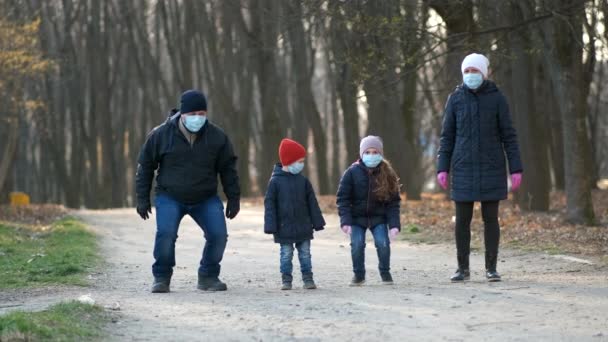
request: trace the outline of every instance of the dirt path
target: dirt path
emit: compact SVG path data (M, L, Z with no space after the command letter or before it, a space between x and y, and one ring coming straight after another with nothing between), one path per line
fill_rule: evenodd
M243 208L236 220L229 223L229 241L223 262L222 279L229 285L229 291L222 293L207 293L196 290L196 271L203 244L202 233L190 218L183 220L176 252L178 265L172 283L172 294L150 294L154 222L140 220L132 210L82 211L77 213L102 236L102 246L108 264L107 273L93 275L95 287L85 290L65 290L71 295L88 291L100 304L111 305L118 301L121 308L119 320L110 327L111 340L205 341L293 341L346 341L463 340L608 341L608 272L606 268L558 257L504 250L499 267L504 276L504 282L489 284L482 280L483 257L479 255L472 256L473 280L464 284L451 284L447 279L455 267L452 246L414 245L403 242L392 244L392 261L395 286L381 286L376 269L377 258L371 240L367 246L368 285L361 288L350 288L351 267L348 241L339 230L336 216L327 216L329 228L318 234L312 245L313 269L319 290L303 290L298 276L295 291L279 291L278 249L269 236L262 233L262 208ZM65 293L41 298L66 297Z

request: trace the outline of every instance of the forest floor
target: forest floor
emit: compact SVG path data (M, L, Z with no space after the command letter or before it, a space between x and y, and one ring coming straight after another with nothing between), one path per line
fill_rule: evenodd
M405 201L404 220L407 228L402 235L428 234L431 244L400 240L392 244L392 272L396 283L391 286L381 285L376 268L377 260L372 241L368 239L366 263L368 271L367 284L356 289L348 286L351 275L349 242L338 228L339 220L331 211L331 197L320 199L326 212L327 228L317 234L312 245L313 267L319 290L303 290L298 276L294 277L295 291L280 291L279 251L271 236L263 234L263 210L258 200L246 201L237 219L229 222L229 241L222 265L222 278L230 287L226 293L209 293L196 290L196 272L204 240L201 231L189 217L182 222L176 252L177 264L170 294L153 294L149 292L152 278L150 273L155 227L154 220L142 221L132 209L72 211L99 234L105 265L89 276L91 283L89 287L73 287L9 290L0 293L0 314L16 309L39 310L57 302L73 299L87 293L102 306L115 309L113 323L106 329L108 340L169 341L198 340L304 341L349 340L371 341L435 340L535 340L539 341L608 340L608 267L602 258L601 247L588 249L593 239L568 253L568 245L559 245L559 251L507 246L501 250L499 269L503 276L503 282L487 283L483 276L483 249L475 250L471 259L472 280L461 284L450 284L449 277L455 268L454 251L451 241L451 203L429 198L419 202ZM532 222L535 230L546 230L543 225L562 215L559 209L544 215L520 213L505 201L501 213L504 240L508 242L511 230L522 222ZM520 236L525 241L543 241L542 233ZM478 231L480 223L477 214L473 231ZM555 222L556 229L572 230ZM573 230L568 239L579 239ZM408 229L414 231L416 226L420 233L404 233ZM512 214L517 220L507 225ZM443 241L434 238L446 235Z

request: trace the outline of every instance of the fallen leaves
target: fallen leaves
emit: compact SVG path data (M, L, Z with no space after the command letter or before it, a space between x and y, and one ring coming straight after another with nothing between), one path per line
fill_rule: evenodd
M38 205L33 203L32 205L20 206L12 206L6 205L0 206L0 221L4 221L23 224L36 225L48 225L67 215L67 209L61 205L45 204Z
M519 248L545 250L551 253L566 252L574 254L599 255L608 255L608 190L595 190L593 194L593 201L599 225L590 227L566 223L565 216L566 201L563 192L552 193L550 211L546 212L529 212L520 210L519 206L511 199L501 202L499 217L501 228L501 244ZM435 242L442 241L450 243L453 241L455 214L454 204L443 193L435 194L428 194L424 193L420 201L406 200L402 201L401 216L402 226L408 228L403 231L425 237L419 241ZM480 204L476 203L471 227L472 233L472 241L474 246L483 247L483 223L481 219ZM335 196L318 196L318 200L323 212L337 214L337 208L335 202ZM263 197L245 200L253 205L263 205Z

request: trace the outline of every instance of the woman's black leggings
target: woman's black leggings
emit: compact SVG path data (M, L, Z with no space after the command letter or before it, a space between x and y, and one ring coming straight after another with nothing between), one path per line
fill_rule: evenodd
M455 202L456 206L456 221L455 236L458 256L468 256L470 253L470 245L471 235L470 226L473 214L474 202ZM500 230L498 218L499 201L489 201L481 203L482 215L484 226L484 238L486 254L497 256L500 236Z

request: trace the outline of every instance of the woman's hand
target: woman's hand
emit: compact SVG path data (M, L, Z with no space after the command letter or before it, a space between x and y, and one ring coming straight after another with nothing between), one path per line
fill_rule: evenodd
M511 186L512 191L516 191L521 185L522 179L522 173L513 173L515 174L511 174L511 181L512 185Z
M447 190L448 184L448 172L444 171L437 173L437 180L440 186L445 190Z

